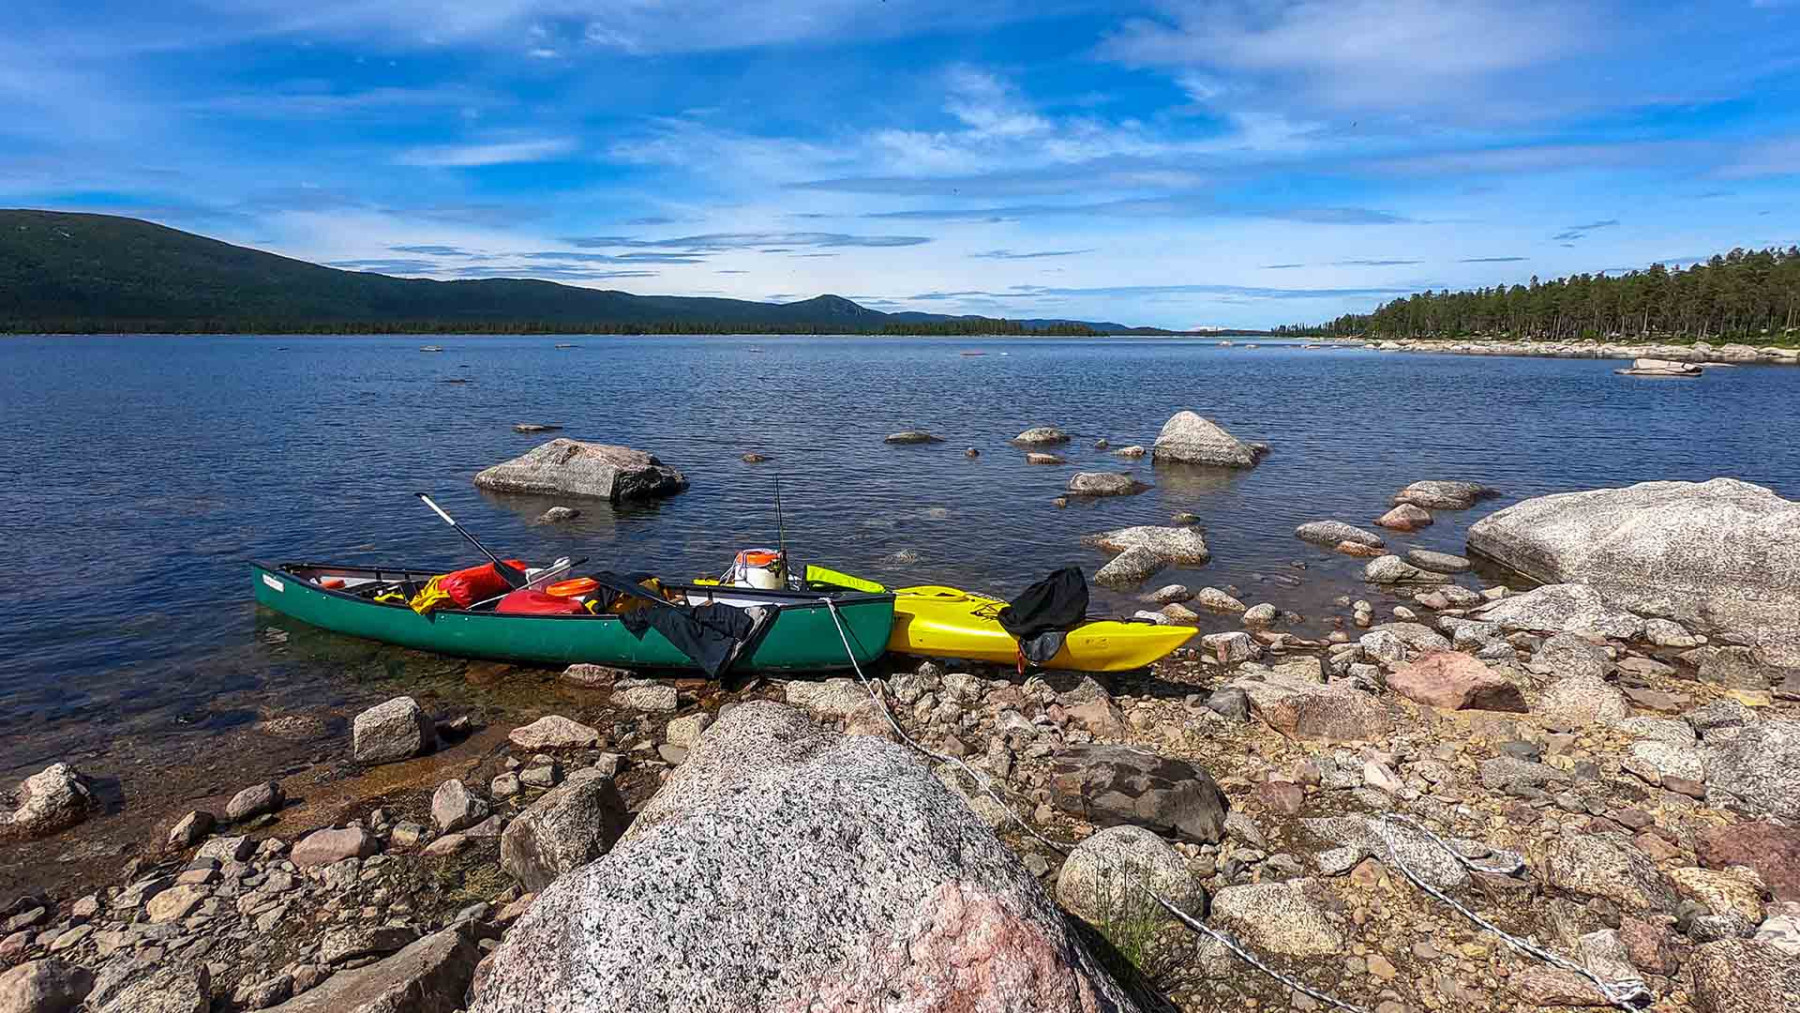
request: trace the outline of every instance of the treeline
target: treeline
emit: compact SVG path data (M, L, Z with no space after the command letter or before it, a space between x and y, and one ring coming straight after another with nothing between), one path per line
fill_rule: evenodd
M1740 249L1673 272L1660 263L1620 275L1583 274L1542 282L1456 292L1426 292L1391 301L1369 314L1347 314L1317 329L1293 329L1294 334L1364 335L1397 338L1504 337L1533 340L1737 340L1790 343L1800 340L1800 247L1751 251Z
M821 323L734 323L715 321L672 321L647 323L502 321L498 322L444 321L321 322L243 319L193 320L106 320L0 321L0 334L56 333L71 334L133 333L150 334L466 335L746 335L1030 336L1101 337L1109 332L1078 324L1060 323L1034 327L1006 319L975 319L944 321L888 322L876 327L859 327Z

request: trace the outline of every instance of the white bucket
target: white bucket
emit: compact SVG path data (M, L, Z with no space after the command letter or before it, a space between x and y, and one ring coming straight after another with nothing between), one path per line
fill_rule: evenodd
M784 564L778 551L766 549L748 549L739 552L735 558L732 571L733 582L736 586L778 591L785 586Z

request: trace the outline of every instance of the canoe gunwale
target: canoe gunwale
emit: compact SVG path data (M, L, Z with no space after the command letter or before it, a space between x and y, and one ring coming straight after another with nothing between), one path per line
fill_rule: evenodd
M314 562L294 562L273 564L259 560L250 560L253 567L272 576L300 582L310 592L326 595L353 604L377 608L411 610L407 604L396 602L378 602L341 590L322 587L292 570L327 570L339 573L388 574L432 576L444 571L434 567L412 568L350 565ZM826 608L825 593L810 591L769 590L740 588L724 589L716 586L663 583L664 588L710 596L726 589L736 596L774 599L769 603L779 611ZM608 613L586 614L521 614L451 608L442 608L426 614L428 618L438 612L471 618L492 617L514 620L619 620L619 615ZM839 608L881 600L895 600L895 592L843 592L830 592L831 599Z

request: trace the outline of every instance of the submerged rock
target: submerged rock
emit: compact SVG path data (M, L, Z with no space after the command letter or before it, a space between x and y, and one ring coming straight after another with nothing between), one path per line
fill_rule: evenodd
M884 443L900 445L913 445L935 443L943 443L944 439L922 430L906 430L891 434L884 438Z
M1444 574L1424 570L1395 555L1384 555L1371 559L1364 567L1363 580L1373 583L1442 582L1448 579Z
M1204 465L1234 468L1252 468L1257 462L1257 455L1250 447L1216 424L1192 411L1182 411L1170 418L1162 428L1153 446L1153 457L1157 462Z
M1131 474L1104 472L1080 472L1070 477L1066 488L1070 495L1096 497L1133 495L1148 490L1150 486L1136 480Z
M605 1009L623 1012L821 1009L981 1010L996 1013L1133 1013L1137 1008L1073 933L1036 880L968 807L907 749L877 738L831 734L785 705L751 701L728 711L668 779L611 853L551 884L505 937L478 989L470 1013L532 1013L547 1009Z
M1057 445L1070 442L1071 437L1067 433L1055 426L1043 426L1025 429L1010 441L1017 445Z
M1371 548L1379 549L1385 547L1385 541L1379 535L1341 521L1324 520L1305 523L1296 528L1295 535L1303 541L1327 548L1335 548L1341 543L1347 542Z
M1394 507L1373 522L1377 525L1398 531L1409 532L1431 525L1433 521L1429 511L1412 504L1402 504Z
M1702 483L1652 482L1625 487L1538 497L1500 510L1470 528L1468 548L1543 582L1587 583L1616 603L1634 611L1675 619L1691 628L1739 630L1753 635L1774 664L1800 668L1800 504L1780 497L1771 490L1734 479L1720 478Z
M1681 362L1672 360L1651 358L1636 358L1629 368L1615 370L1616 374L1636 376L1681 377L1696 377L1703 374L1703 367L1696 363Z
M687 488L687 479L676 469L661 462L654 454L619 446L557 438L518 457L478 472L473 481L477 487L497 492L544 496L572 496L603 499L615 502L673 495Z

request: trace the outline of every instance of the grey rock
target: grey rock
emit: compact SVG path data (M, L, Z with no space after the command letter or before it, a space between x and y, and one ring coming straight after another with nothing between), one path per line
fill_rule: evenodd
M1612 723L1631 716L1631 708L1620 691L1602 680L1589 676L1572 676L1557 681L1544 693L1535 710L1547 724L1564 729L1581 729L1597 723Z
M1701 645L1701 638L1694 636L1679 624L1665 619L1652 618L1645 621L1645 637L1651 643L1657 646L1686 649Z
M243 789L234 796L227 805L226 819L235 822L278 811L285 801L285 795L279 783L270 781Z
M319 959L334 965L369 956L384 956L402 950L420 938L416 930L402 926L374 925L349 925L329 929L320 940Z
M210 1006L210 977L205 964L184 967L176 964L167 964L143 977L134 980L113 992L98 1009L98 1013L204 1013Z
M1192 599L1192 605L1214 612L1232 614L1245 612L1247 608L1243 602L1221 590L1213 587L1204 587Z
M1302 826L1309 832L1336 845L1355 850L1358 860L1371 857L1393 867L1392 852L1421 878L1440 890L1451 890L1464 886L1470 879L1467 868L1416 828L1404 823L1389 823L1384 826L1377 820L1359 815L1302 819ZM1392 838L1393 848L1391 853L1386 838Z
M280 1013L438 1013L461 1008L482 952L460 928L450 928L425 937L392 956L364 967L339 971L319 985L273 1008Z
M1741 646L1722 646L1710 651L1699 666L1698 675L1701 680L1727 689L1766 693L1773 686L1780 684L1786 677L1786 673L1764 660L1764 652L1756 648Z
M475 486L489 491L547 497L567 496L603 499L614 502L668 496L686 490L688 483L680 471L663 463L653 454L621 446L557 438L539 446L521 456L483 470L474 477Z
M436 743L435 726L411 696L395 698L358 714L353 723L353 755L357 762L367 764L382 764L406 759L430 750Z
M1741 728L1755 722L1757 718L1753 710L1736 699L1722 698L1700 708L1690 711L1683 715L1683 719L1700 738L1707 738L1711 732Z
M1249 608L1243 613L1242 621L1245 625L1255 628L1272 626L1278 617L1278 612L1274 605L1269 603L1263 603Z
M572 772L564 783L534 802L507 826L501 837L500 853L501 867L532 891L540 891L564 875L604 855L622 835L628 820L628 809L611 778L598 771L589 769Z
M1490 791L1521 794L1523 789L1538 789L1553 782L1567 780L1567 775L1555 768L1543 763L1514 756L1504 755L1484 760L1479 766L1479 775L1483 787Z
M360 826L337 829L322 829L309 834L294 845L290 858L297 867L306 868L332 865L349 858L366 858L379 851L379 842Z
M829 733L792 708L753 700L727 712L653 797L613 852L549 886L508 933L476 992L470 1013L533 1013L548 1009L603 1009L626 1013L801 1009L909 1009L1135 1013L1137 1008L1101 968L1018 858L906 748L877 738Z
M1250 704L1249 697L1242 689L1228 686L1216 690L1207 698L1205 705L1208 709L1226 718L1237 721L1248 721L1250 716Z
M87 969L54 959L42 959L23 963L0 974L0 1013L76 1013L93 988L95 978Z
M538 519L540 523L549 524L562 523L571 521L581 516L581 510L565 506L555 506L546 510Z
M559 715L547 715L534 722L514 729L508 734L509 741L518 748L536 751L548 750L594 748L602 742L602 735L595 729ZM668 687L672 696L674 687Z
M1672 887L1659 872L1651 859L1629 844L1615 842L1596 835L1569 833L1552 839L1545 852L1544 876L1548 886L1581 896L1606 898L1628 911L1672 912L1675 907L1675 895Z
M1325 908L1307 892L1308 880L1225 887L1213 897L1210 921L1230 931L1254 951L1294 957L1323 957L1338 953L1346 944L1343 934L1328 917Z
M1098 826L1136 825L1201 843L1216 843L1222 836L1229 802L1206 770L1186 760L1165 757L1140 749L1119 745L1075 745L1054 757L1051 775L1053 804Z
M1708 787L1708 802L1716 807L1733 798L1752 815L1768 814L1790 821L1800 820L1800 778L1794 774L1800 767L1800 720L1768 719L1744 726L1735 737L1707 737L1703 749Z
M1458 574L1467 572L1472 569L1471 561L1460 555L1418 548L1410 548L1405 555L1406 561L1414 566L1427 571L1443 574Z
M1127 590L1137 587L1168 565L1167 560L1150 549L1134 546L1121 552L1094 573L1093 581L1101 586L1121 590Z
M873 706L868 692L854 679L839 677L818 681L795 679L787 684L785 692L786 702L807 711L816 717L843 720Z
M441 833L449 833L461 830L480 822L488 817L490 810L488 803L470 792L460 779L451 779L440 784L433 795L431 809L434 822Z
M1534 498L1499 511L1470 528L1469 548L1547 583L1583 581L1626 608L1677 620L1691 628L1744 630L1754 635L1774 665L1800 667L1800 506L1763 487L1720 477L1704 483L1650 482L1627 487Z
M1594 588L1584 584L1552 584L1509 596L1475 609L1472 617L1498 626L1507 631L1594 633L1621 640L1639 639L1645 626L1642 619L1604 597Z
M1156 590L1146 596L1148 600L1160 606L1189 602L1193 599L1194 593L1183 584L1170 584Z
M1386 545L1384 539L1377 534L1341 521L1324 520L1305 523L1296 528L1295 535L1303 541L1327 548L1333 548L1344 542L1380 549Z
M1400 640L1410 652L1438 652L1452 650L1452 644L1450 640L1422 623L1397 621L1374 626L1365 637L1376 634L1390 634Z
M1545 640L1534 655L1534 661L1549 667L1558 678L1578 677L1603 680L1615 667L1604 649L1582 637L1572 633L1559 633Z
M1395 504L1410 504L1424 508L1458 510L1469 509L1478 501L1500 495L1499 491L1477 483L1461 481L1423 480L1409 484L1392 499Z
M1019 445L1056 445L1068 443L1072 437L1056 426L1040 426L1026 429L1013 438L1010 442Z
M7 837L24 838L44 836L69 828L84 819L97 807L82 775L69 764L58 762L25 779L13 795L15 808L8 812L0 812L0 840Z
M255 843L245 835L215 837L204 842L196 852L196 859L210 859L221 863L247 860L254 851Z
M1191 527L1153 526L1136 526L1085 536L1083 543L1111 552L1121 553L1134 549L1144 549L1171 564L1200 565L1210 560L1211 554L1201 530Z
M613 706L655 713L674 713L678 708L678 691L670 684L646 680L621 680L615 687L611 700Z
M212 830L216 820L212 813L196 810L188 813L177 822L168 835L168 843L171 848L180 849L192 846L205 838Z
M1253 660L1262 656L1262 649L1255 639L1248 634L1240 631L1204 635L1201 639L1202 649L1207 656L1216 660L1223 664L1231 664L1247 660Z
M1153 445L1152 453L1155 461L1182 464L1192 464L1236 468L1250 468L1256 465L1258 456L1250 447L1214 423L1191 411L1181 411L1165 423Z
M884 439L884 443L899 445L912 445L936 443L943 443L944 439L922 430L905 430L888 435Z
M1072 496L1105 497L1134 495L1150 488L1147 484L1140 482L1131 474L1108 472L1078 472L1070 477L1065 490Z
M665 730L665 738L670 745L690 749L697 743L704 732L715 720L711 713L700 711L670 720Z
M1790 1010L1800 1003L1800 961L1774 948L1739 939L1724 939L1696 947L1686 969L1693 979L1692 1004L1697 1013L1774 1013L1779 1010Z
M1374 521L1376 525L1404 532L1414 531L1432 525L1433 519L1429 511L1412 504L1401 504L1392 508Z
M1420 568L1395 555L1386 555L1373 558L1364 566L1363 579L1368 582L1385 584L1415 582L1442 582L1448 578L1443 574L1431 572Z
M1100 830L1073 848L1059 871L1055 896L1064 909L1102 930L1123 916L1148 914L1154 902L1146 903L1139 889L1152 890L1188 914L1199 916L1204 910L1205 894L1184 860L1166 840L1138 826L1121 825ZM1172 920L1158 910L1154 916L1156 921Z

